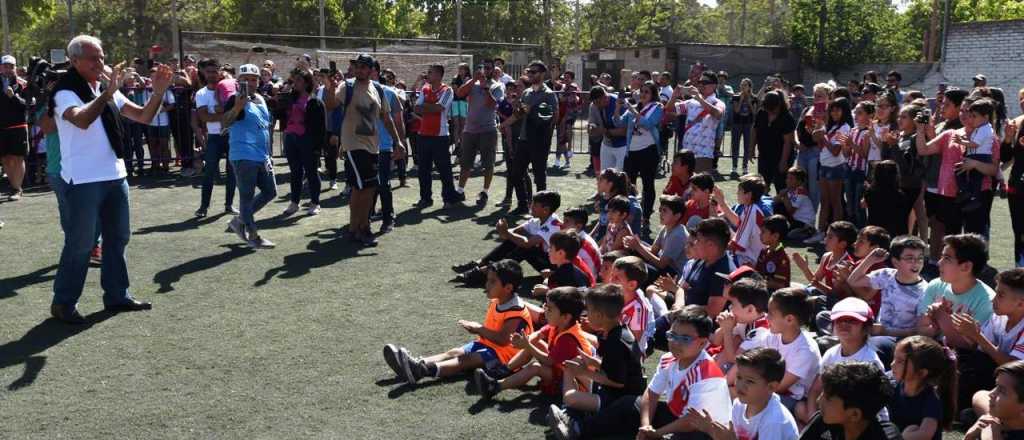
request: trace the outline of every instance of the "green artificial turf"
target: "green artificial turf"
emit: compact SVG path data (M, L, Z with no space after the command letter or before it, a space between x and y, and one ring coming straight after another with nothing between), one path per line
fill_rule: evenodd
M418 355L437 353L472 340L456 323L459 318L482 321L486 304L482 290L462 288L450 283L450 265L482 256L496 244L492 225L506 213L492 205L503 196L505 179L495 178L490 203L484 208L441 209L439 184L435 183L435 207L420 212L410 207L419 197L415 178L394 193L400 226L375 248L357 249L336 234L348 221L348 210L336 191L324 193L322 215L279 218L288 201L280 197L258 214L263 235L279 245L275 250L247 250L226 228L229 216L219 215L194 220L200 192L187 179L147 179L131 180L132 238L127 252L133 294L155 305L152 311L111 316L102 313L98 268L91 269L79 308L93 324L74 328L48 319L52 285L62 241L54 196L46 190L29 191L21 202L0 204L0 218L7 223L0 236L0 438L402 438L473 439L543 438L548 400L533 391L503 393L490 405L467 393L465 380L426 381L415 387L398 384L380 357L384 343L402 344ZM562 193L562 207L579 205L596 189L592 179L577 177L587 157L578 154L571 173L552 173L548 188ZM993 266L1012 267L1012 234L1005 200L997 200L993 212ZM287 195L286 166L278 162L279 197ZM210 214L219 214L225 191L217 186ZM483 181L474 177L467 190L471 205ZM735 199L735 181L720 182L729 200Z

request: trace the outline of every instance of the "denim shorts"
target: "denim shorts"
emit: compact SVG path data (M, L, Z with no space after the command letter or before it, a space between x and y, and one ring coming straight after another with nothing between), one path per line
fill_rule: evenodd
M464 345L462 349L465 354L470 354L474 353L479 355L485 366L484 370L490 370L499 367L503 365L496 352L491 348L477 341L473 341Z
M828 180L834 181L839 180L846 180L848 172L848 167L845 163L835 167L819 166L819 179Z

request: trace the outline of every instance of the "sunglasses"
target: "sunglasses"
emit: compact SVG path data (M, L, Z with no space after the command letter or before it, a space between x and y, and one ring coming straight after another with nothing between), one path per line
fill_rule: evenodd
M536 69L528 69L527 72L529 74L536 74L541 73L541 71Z
M689 335L677 334L670 331L666 333L666 337L669 342L674 343L681 345L690 345L696 338Z

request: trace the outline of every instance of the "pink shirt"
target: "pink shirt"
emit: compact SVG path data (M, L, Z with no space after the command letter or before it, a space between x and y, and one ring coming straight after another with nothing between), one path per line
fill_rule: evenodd
M299 136L304 135L306 130L305 123L305 112L309 96L304 96L292 103L288 117L288 121L285 132Z
M938 144L941 161L938 180L938 193L943 196L948 197L955 197L959 191L956 180L955 165L963 160L964 146L952 141L954 133L963 133L963 129L949 130L938 135ZM984 176L982 184L982 191L989 191L993 189L992 178L989 176ZM999 159L999 149L998 140L993 139L993 159L994 163L998 163Z
M225 104L230 97L236 93L238 86L237 80L233 79L225 79L218 82L216 86L217 96L218 101L221 105Z

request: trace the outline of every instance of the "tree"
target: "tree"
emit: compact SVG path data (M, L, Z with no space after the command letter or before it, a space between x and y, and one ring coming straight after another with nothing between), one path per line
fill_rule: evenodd
M892 61L916 61L920 56L920 39L911 32L907 18L898 12L888 0L791 0L791 18L788 24L792 43L802 54L805 60L816 60L817 68L837 72L843 67L855 63ZM821 20L822 1L824 3L825 19ZM818 44L819 37L824 37L820 48Z

